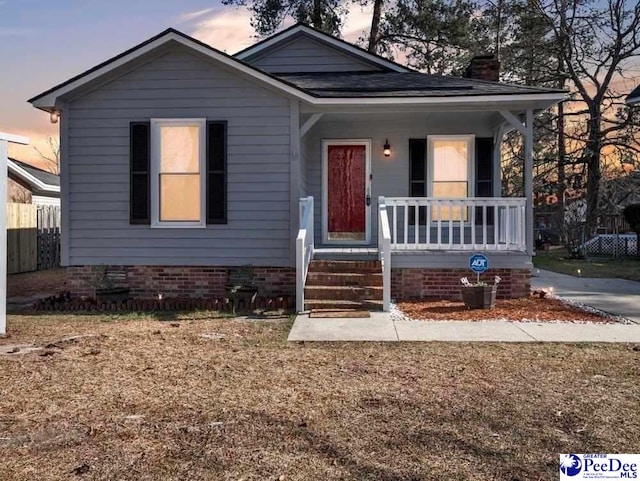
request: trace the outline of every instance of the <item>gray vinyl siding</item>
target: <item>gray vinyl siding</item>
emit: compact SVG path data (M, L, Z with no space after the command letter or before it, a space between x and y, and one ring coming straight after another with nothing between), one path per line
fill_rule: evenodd
M306 151L304 155L307 165L308 195L314 196L314 237L317 245L322 245L323 188L322 183L322 139L370 139L372 148L371 157L372 187L371 196L371 245L377 245L377 201L379 196L394 197L409 197L409 176L408 141L412 138L425 138L430 135L474 134L478 137L493 137L492 128L496 121L487 115L470 112L443 113L439 112L430 115L418 114L389 114L384 116L360 115L353 115L343 119L336 115L329 119L325 117L312 127L306 137ZM392 156L388 158L383 157L382 149L387 138L392 148Z
M301 139L300 148L300 160L301 166L300 170L301 174L301 184L300 188L301 196L309 196L309 185L310 181L309 176L308 148L307 143L307 138L306 136Z
M290 100L247 79L180 48L175 49L71 102L66 116L69 124L68 147L69 252L71 265L228 265L291 266L290 245ZM210 225L205 228L169 229L129 224L129 122L154 118L182 118L187 117L228 121L228 224Z
M323 72L354 71L372 71L381 70L377 67L355 56L339 50L323 42L304 35L300 35L280 45L276 45L245 60L249 63L271 73Z

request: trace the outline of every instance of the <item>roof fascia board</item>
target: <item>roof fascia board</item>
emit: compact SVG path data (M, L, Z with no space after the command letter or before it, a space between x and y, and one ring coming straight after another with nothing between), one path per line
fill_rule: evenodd
M435 97L397 97L333 98L313 98L312 104L327 106L334 105L339 106L358 105L396 105L400 106L405 105L473 105L489 103L505 104L510 103L533 102L549 102L549 106L564 99L565 94L552 93L544 94L513 94L491 95L463 96Z
M7 163L8 169L28 183L42 191L51 192L60 192L60 187L45 183L40 180L18 165L9 158Z
M255 45L236 53L234 57L243 60L261 53L299 33L304 33L323 43L327 44L335 48L357 56L368 63L372 63L381 67L398 72L411 72L412 70L408 68L391 61L386 60L380 56L371 54L350 44L349 43L322 33L303 25L297 25L278 33L274 34L273 36Z
M636 96L638 97L631 97L626 99L626 103L629 105L632 105L640 103L640 96Z

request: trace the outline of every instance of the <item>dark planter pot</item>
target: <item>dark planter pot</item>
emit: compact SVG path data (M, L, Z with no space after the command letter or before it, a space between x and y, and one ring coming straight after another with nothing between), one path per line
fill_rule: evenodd
M96 289L95 294L97 303L106 302L114 302L125 301L129 299L130 289L122 287L120 288Z
M462 287L461 294L466 307L472 309L477 309L494 308L495 304L497 287L496 285L489 285L485 286L480 286Z

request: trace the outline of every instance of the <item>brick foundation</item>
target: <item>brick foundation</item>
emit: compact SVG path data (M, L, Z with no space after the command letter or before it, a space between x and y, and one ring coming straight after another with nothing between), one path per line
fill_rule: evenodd
M405 300L428 298L437 298L453 300L461 300L460 290L462 277L468 277L470 281L475 282L476 275L466 269L440 269L418 268L393 268L391 278L392 299ZM499 275L502 279L498 286L497 297L504 299L525 297L529 295L531 274L529 269L491 269L480 276L480 280L489 283L493 283L494 276Z
M71 296L86 296L90 297L94 296L95 281L102 270L106 270L115 287L129 287L131 297L137 299L155 299L161 292L165 298L220 298L226 295L225 286L229 281L229 274L233 267L156 266L75 266L67 268L68 285ZM286 267L253 267L253 282L258 288L258 295L264 297L295 296L295 269Z

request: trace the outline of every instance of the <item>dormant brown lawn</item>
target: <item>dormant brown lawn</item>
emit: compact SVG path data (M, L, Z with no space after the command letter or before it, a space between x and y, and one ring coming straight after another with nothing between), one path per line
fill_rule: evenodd
M142 316L10 315L10 338L0 340L0 344L34 343L45 348L31 354L0 355L0 480L97 479L188 480L429 480L433 479L518 480L557 479L558 452L635 452L640 444L640 352L629 345L340 343L290 344L285 341L290 321L258 322L206 318L187 320L189 316L161 321ZM96 335L64 343L53 342L78 333Z

